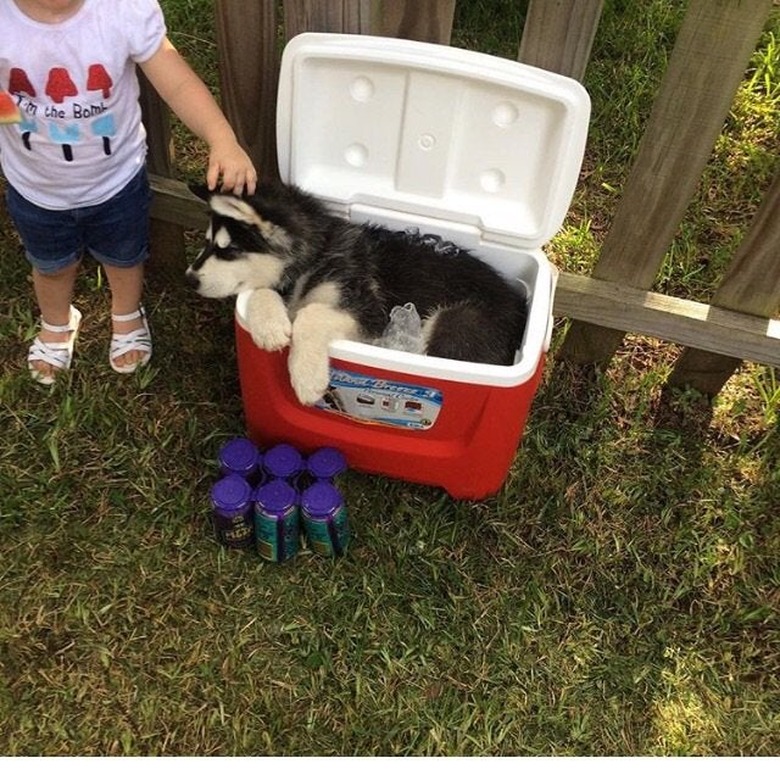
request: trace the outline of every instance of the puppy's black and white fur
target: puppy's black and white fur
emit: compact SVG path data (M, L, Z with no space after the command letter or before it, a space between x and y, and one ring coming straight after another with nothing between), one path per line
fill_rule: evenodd
M352 224L328 212L322 202L294 186L262 184L254 195L242 197L194 190L208 201L212 213L204 247L185 275L190 283L202 296L220 298L250 290L246 320L254 343L269 352L290 346L289 369L292 387L302 404L315 404L325 393L329 383L328 343L339 338L372 343L384 333L392 307L413 302L422 320L425 354L485 364L512 364L525 327L527 311L523 290L514 287L491 267L464 250L435 238L393 231L378 226Z

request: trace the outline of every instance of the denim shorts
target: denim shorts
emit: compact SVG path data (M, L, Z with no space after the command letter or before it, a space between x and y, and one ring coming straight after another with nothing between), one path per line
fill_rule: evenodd
M144 262L149 256L149 217L152 195L145 167L119 192L107 201L96 205L65 210L53 210L42 208L27 200L11 186L7 184L6 199L8 212L22 240L28 260L40 273L51 274L56 273L79 261L86 251L102 264L119 267L132 267Z

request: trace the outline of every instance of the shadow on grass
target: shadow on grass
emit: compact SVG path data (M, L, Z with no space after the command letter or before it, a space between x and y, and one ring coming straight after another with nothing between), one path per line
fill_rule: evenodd
M558 666L569 668L572 680L571 711L588 745L609 743L608 734L588 723L588 712L577 698L590 688L606 710L620 701L625 733L632 735L628 753L687 752L693 744L717 746L720 735L746 722L728 703L756 701L767 714L769 683L779 664L767 646L766 623L778 617L772 596L772 549L777 546L777 528L773 512L780 502L776 456L777 429L762 427L759 438L730 433L714 422L713 403L693 393L664 391L660 378L619 361L607 371L555 361L538 393L511 483L519 512L518 537L526 547L524 570L529 581L545 591L546 619L560 626ZM771 739L766 732L755 740L765 752Z

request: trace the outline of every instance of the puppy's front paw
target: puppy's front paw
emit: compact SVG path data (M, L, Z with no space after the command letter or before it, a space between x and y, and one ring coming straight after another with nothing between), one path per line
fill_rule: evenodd
M253 341L260 348L267 351L275 351L280 350L289 345L291 336L292 328L291 323L286 318L279 322L271 323L265 318L261 324L254 324L250 323L250 330Z
M330 342L336 339L344 339L357 338L357 323L350 314L327 305L315 303L302 307L295 317L288 364L292 386L300 402L305 405L313 405L326 393L330 380L329 349Z
M311 352L304 352L292 346L288 364L291 384L299 401L304 405L313 405L325 395L330 381L329 359L327 353L318 355Z
M279 295L270 290L258 290L253 293L248 302L247 309L247 324L253 340L258 347L267 351L275 351L280 350L289 345L292 333L292 325L287 313L287 309Z

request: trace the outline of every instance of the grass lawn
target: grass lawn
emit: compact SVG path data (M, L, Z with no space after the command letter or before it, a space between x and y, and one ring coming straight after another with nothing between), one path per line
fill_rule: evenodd
M85 313L74 370L49 391L30 383L23 361L37 321L27 266L8 222L0 234L0 660L0 755L771 755L780 753L780 381L771 369L746 364L712 404L693 392L665 392L663 385L679 350L671 344L629 336L611 366L593 374L551 358L507 484L494 499L457 503L436 489L349 471L344 486L355 537L347 557L333 562L306 552L282 567L218 546L210 529L208 495L220 443L243 430L230 305L192 296L175 271L149 268L147 299L157 348L150 368L124 379L108 368L108 289L94 264L85 265L74 301ZM588 153L570 216L549 249L552 261L571 272L590 270L615 207L685 4L675 0L607 1L585 83L595 102ZM776 166L780 113L780 9L775 10L657 286L667 293L707 301ZM522 2L459 2L454 42L513 58L522 21ZM206 78L213 77L214 48L208 1L163 0L175 42ZM198 174L200 149L192 143L181 150L182 174ZM567 323L559 319L552 344L560 345Z

